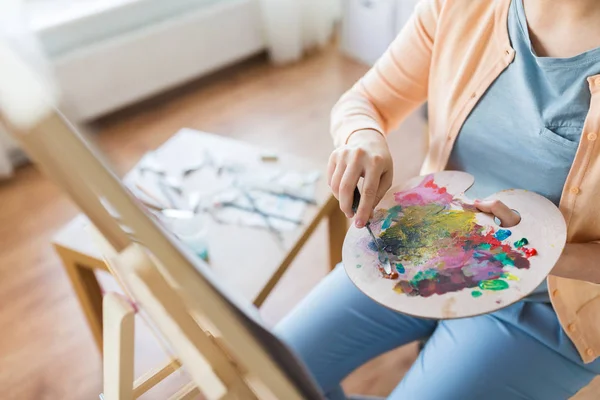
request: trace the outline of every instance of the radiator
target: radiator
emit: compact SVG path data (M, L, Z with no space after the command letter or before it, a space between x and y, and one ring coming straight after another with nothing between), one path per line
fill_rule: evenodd
M81 47L52 58L55 75L64 96L65 112L76 121L90 120L124 107L219 69L265 50L266 46L261 26L260 8L257 0L231 0L224 2L213 2L185 13L126 32L90 45Z

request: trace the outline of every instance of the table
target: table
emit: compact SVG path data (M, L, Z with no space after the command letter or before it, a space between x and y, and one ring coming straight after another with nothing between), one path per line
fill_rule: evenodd
M331 194L323 177L317 182L316 195L317 205L308 207L298 228L283 232L283 245L277 243L267 230L231 225L209 224L210 236L208 240L211 267L230 288L236 289L259 308L322 220L327 220L328 228L329 263L332 268L341 261L341 250L347 227L347 219L339 209L338 202ZM53 240L53 246L60 257L99 349L102 351L102 290L96 276L95 271L109 271L100 252L96 247L90 233L86 228L90 223L84 215L79 215L59 231ZM235 155L236 160L246 163L264 164L260 157L265 151L254 146L232 139L188 129L182 129L155 152L157 158L167 170L179 168L186 158L194 157L202 149L208 149L215 154L226 152L230 155ZM323 165L288 154L278 154L278 161L272 164L277 168L305 171L324 170Z

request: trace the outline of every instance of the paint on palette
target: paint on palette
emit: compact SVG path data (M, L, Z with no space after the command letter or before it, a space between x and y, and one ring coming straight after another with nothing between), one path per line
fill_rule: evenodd
M482 296L483 294L482 292L478 290L475 290L471 292L472 297L476 297L475 298Z
M500 279L497 279L493 280L488 280L480 281L478 285L482 290L488 290L495 291L508 289L509 285L505 280Z
M521 248L529 244L529 242L527 238L522 238L520 239L514 243L514 246L517 248Z
M537 250L534 248L522 248L522 249L525 254L527 258L529 258L538 254Z
M506 275L509 269L528 269L530 265L527 255L527 249L515 248L517 244L527 245L528 241L524 238L516 242L514 247L509 243L502 242L513 234L510 230L483 226L477 223L478 211L473 204L468 204L448 193L445 187L438 186L431 175L426 177L416 188L394 194L396 205L388 209L378 209L370 223L375 233L379 232L377 240L382 248L395 260L396 270L400 273L393 291L411 296L429 297L435 294L440 295L469 288L476 289L471 293L473 297L479 297L476 292L505 290L510 286L508 282L518 280L515 275ZM370 250L376 253L377 247L371 239L366 246Z
M494 235L495 238L501 241L505 240L506 239L511 236L512 232L509 230L503 229L499 229Z
M506 272L505 271L502 275L502 278L506 278L504 279L515 281L519 281L520 279L520 278L510 273Z

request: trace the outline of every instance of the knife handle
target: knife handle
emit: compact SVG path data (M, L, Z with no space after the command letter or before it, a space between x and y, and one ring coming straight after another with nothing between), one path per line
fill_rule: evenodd
M359 190L357 186L354 191L353 198L352 206L352 210L355 214L356 213L361 199L361 195Z

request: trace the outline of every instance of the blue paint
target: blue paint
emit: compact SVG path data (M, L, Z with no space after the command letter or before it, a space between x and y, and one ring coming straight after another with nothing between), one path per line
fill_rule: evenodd
M511 236L512 232L510 230L500 229L494 235L495 238L501 241L506 239Z

